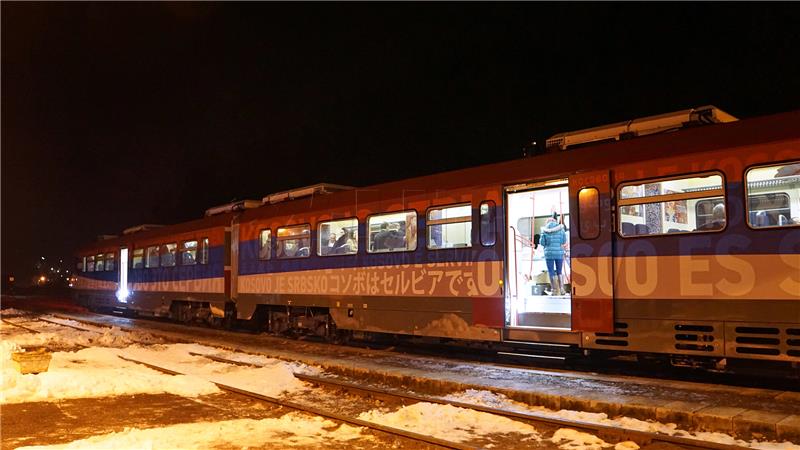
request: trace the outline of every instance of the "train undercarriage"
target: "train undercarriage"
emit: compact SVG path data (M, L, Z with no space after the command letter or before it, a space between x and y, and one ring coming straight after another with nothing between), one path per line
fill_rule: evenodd
M632 363L653 372L678 368L713 373L752 373L786 379L800 379L800 364L793 362L754 360L749 359L609 350L580 348L576 346L552 346L540 343L498 342L487 342L339 329L327 308L283 305L258 305L249 320L236 319L236 308L233 302L222 304L199 301L175 300L157 310L138 310L108 303L84 299L80 302L92 311L122 315L128 317L157 317L180 323L202 325L214 328L238 330L254 333L264 333L296 339L313 338L336 344L363 343L449 349L448 354L469 356L471 352L483 352L487 355L501 353L515 355L521 362L531 357L541 363L542 358L564 360L579 366L607 366L620 363Z

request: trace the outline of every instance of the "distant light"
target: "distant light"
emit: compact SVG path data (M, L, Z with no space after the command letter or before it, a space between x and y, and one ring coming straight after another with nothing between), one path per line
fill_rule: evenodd
M40 276L39 280L40 282L44 282L46 281L46 277L44 276Z
M45 257L43 256L42 255L41 260L45 260Z

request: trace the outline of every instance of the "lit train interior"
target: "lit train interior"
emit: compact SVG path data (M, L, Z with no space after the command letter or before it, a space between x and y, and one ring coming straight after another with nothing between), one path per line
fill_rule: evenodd
M507 193L508 231L508 287L506 295L506 320L508 325L514 327L541 327L569 329L571 325L571 310L570 287L571 273L569 261L569 214L568 189L566 185L511 192ZM548 262L551 266L548 271Z
M748 171L746 175L748 202L748 222L753 228L772 227L779 227L800 224L800 164L754 168Z
M620 234L626 237L634 236L721 230L726 224L726 215L722 175L716 174L711 175L626 185L621 188L619 196Z

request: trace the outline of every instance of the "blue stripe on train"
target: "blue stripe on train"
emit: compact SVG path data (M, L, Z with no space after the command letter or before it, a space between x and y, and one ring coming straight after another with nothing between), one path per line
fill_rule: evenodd
M477 261L499 261L503 259L501 239L492 247L485 247L479 244L469 248L459 248L436 250L427 250L423 232L418 234L417 249L413 251L385 253L366 253L366 224L362 221L358 224L359 252L354 255L316 256L317 244L317 230L312 230L310 238L311 257L287 259L278 259L274 257L277 247L274 238L272 244L272 260L258 260L259 240L241 241L240 246L239 274L244 275L273 272L290 272L310 270L398 265L466 262ZM417 219L417 230L424 230L426 226L424 212L419 212ZM479 242L479 226L473 225L472 242ZM478 208L473 208L473 224L478 224L479 212ZM497 213L502 214L501 208L497 208Z
M308 258L257 260L258 240L244 241L241 246L241 255L239 269L241 275L271 272L290 272L294 271L397 265L467 262L474 261L498 261L503 259L493 248L480 247L440 250L433 251L418 247L416 251L390 253L366 254L362 249L361 253L354 255L342 255L321 257L314 254ZM312 239L312 250L316 248Z
M209 264L201 264L182 266L134 269L129 270L128 280L132 283L138 283L164 281L202 279L220 277L224 276L224 250L223 245L209 248ZM80 275L88 278L98 280L118 282L118 271L111 272L85 272Z
M721 232L663 235L628 238L613 237L614 256L656 256L738 254L800 254L800 228L769 229L755 230L749 228L745 220L744 195L741 182L728 183L726 201L728 221L726 229ZM364 221L359 223L359 254L322 257L315 255L317 241L316 230L312 230L310 244L313 253L309 258L258 260L258 240L241 241L240 250L239 273L243 275L272 272L289 272L305 270L363 267L394 265L503 260L504 239L502 220L504 216L502 205L497 205L497 242L494 247L487 247L477 244L470 248L439 250L428 250L425 246L424 232L418 234L418 245L416 251L406 252L369 254L364 251L366 228ZM142 282L209 278L223 276L223 248L218 246L210 248L210 261L209 265L180 266L165 268L131 270L129 278L132 282ZM571 256L592 256L608 254L608 247L602 248L590 241L583 243L575 243L571 250ZM88 278L110 281L117 281L117 272L83 273ZM479 242L478 212L473 208L473 242ZM422 212L418 215L418 230L425 230L425 218ZM276 249L273 239L273 256Z

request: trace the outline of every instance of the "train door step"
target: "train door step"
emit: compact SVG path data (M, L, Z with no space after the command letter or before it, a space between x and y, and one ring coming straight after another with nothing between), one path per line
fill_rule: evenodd
M567 313L547 312L519 312L517 315L517 321L516 323L518 327L537 327L558 328L569 329L571 325L571 314Z
M508 327L503 330L503 342L512 341L523 342L556 344L581 345L582 335L581 331L573 331L567 328L529 327Z

